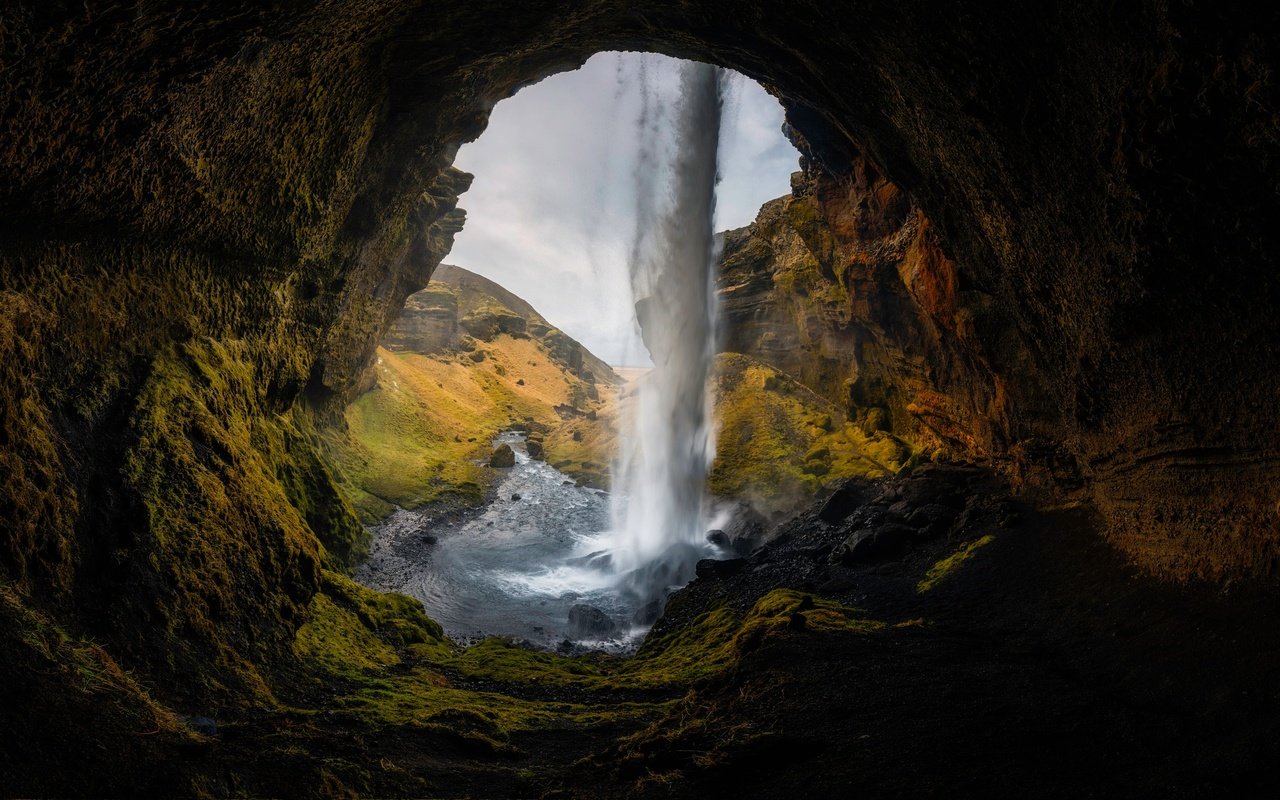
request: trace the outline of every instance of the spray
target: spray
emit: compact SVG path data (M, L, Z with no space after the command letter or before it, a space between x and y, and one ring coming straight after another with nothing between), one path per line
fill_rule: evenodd
M696 561L710 553L705 538L708 509L704 489L715 448L708 385L715 348L716 319L714 211L720 124L726 80L719 68L686 61L681 70L681 97L674 111L675 135L667 192L659 193L653 162L659 149L652 141L644 146L639 168L649 173L637 176L637 231L630 259L631 278L643 340L655 367L639 384L615 476L616 487L614 561L624 589L643 605L663 598L669 588L692 580ZM651 113L649 97L644 108Z

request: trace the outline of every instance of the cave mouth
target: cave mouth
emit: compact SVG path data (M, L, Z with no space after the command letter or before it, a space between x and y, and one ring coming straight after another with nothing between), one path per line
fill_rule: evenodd
M443 363L467 365L474 374L495 363L486 390L507 393L509 401L460 431L431 431L443 440L451 433L508 454L503 464L483 476L484 501L464 509L449 500L396 509L373 526L371 554L354 575L370 588L413 595L456 640L471 642L494 634L561 651L587 647L630 653L659 615L667 596L693 579L699 559L729 559L742 554L745 539L731 546L723 529L740 526L748 505L742 497L712 495L706 488L715 448L715 423L706 404L714 387L713 362L719 341L715 269L720 247L715 231L747 226L763 204L787 193L799 156L783 133L783 108L757 84L738 74L650 53L599 53L576 71L556 74L498 104L483 135L460 151L455 165L477 175L463 202L469 216L437 281L406 304L432 306L436 336L409 333L402 314L384 344L405 353L418 351L438 371ZM552 465L571 466L575 448L560 443L569 426L580 439L585 429L591 457L601 467L584 485ZM418 381L386 374L388 390L411 392ZM427 404L447 406L464 398L446 392L417 398ZM386 353L378 361L412 371L422 363ZM553 406L547 379L565 381L569 394ZM694 95L691 81L700 74L714 94ZM628 381L617 372L644 374Z

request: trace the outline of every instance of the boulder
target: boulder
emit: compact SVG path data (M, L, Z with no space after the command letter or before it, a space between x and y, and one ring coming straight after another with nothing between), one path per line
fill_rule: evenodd
M663 603L659 600L651 600L639 609L633 614L632 621L633 625L640 626L649 626L656 622L663 612Z
M601 639L608 638L616 634L617 626L609 615L599 608L584 604L575 604L569 609L568 620L570 635L580 639Z
M542 440L531 439L526 442L526 448L530 457L536 460L543 460L545 456L545 449Z
M900 555L907 547L915 532L912 528L902 525L889 523L873 528L867 528L854 532L832 551L830 558L833 562L852 563L867 561Z
M695 572L698 578L706 580L714 580L734 575L741 571L747 561L743 557L726 560L704 559L697 562Z
M824 522L831 524L840 522L849 516L859 507L871 501L874 496L874 488L872 484L864 479L852 478L843 482L828 498L819 512L819 518Z
M514 466L516 461L514 452L510 446L504 443L495 449L489 460L489 466L496 468L510 468Z

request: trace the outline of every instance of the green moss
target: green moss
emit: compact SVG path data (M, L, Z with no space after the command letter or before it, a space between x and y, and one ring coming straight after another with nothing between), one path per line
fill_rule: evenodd
M279 481L277 468L290 458L283 444L285 421L260 413L253 368L246 362L243 343L195 339L173 347L155 360L129 421L131 440L123 456L122 479L138 509L120 579L135 588L130 600L140 607L160 610L156 618L130 626L137 636L155 637L174 669L207 675L208 686L238 686L235 692L271 696L258 670L287 645L295 620L318 585L321 545Z
M925 576L917 585L917 592L922 593L930 591L941 581L961 568L965 563L971 559L978 550L992 543L995 539L994 535L988 534L976 540L967 543L963 545L950 555L934 564L928 571Z
M746 355L726 353L716 357L716 414L720 431L710 484L713 493L744 498L765 511L787 510L836 480L856 476L876 478L894 474L910 456L910 450L898 440L878 433L870 437L852 423L832 421L842 416L834 406L783 373Z

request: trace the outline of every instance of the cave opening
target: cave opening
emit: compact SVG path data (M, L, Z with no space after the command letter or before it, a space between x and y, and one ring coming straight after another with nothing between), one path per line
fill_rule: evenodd
M18 796L795 796L952 794L985 797L1275 796L1280 742L1277 492L1280 421L1280 235L1280 9L1218 3L993 3L584 0L546 2L375 0L353 3L16 2L0 8L0 664L0 787ZM723 242L725 351L742 380L716 382L730 397L719 454L737 444L757 474L711 486L715 492L822 484L835 462L858 471L794 516L776 521L761 490L770 545L740 560L715 562L676 595L634 657L532 651L500 636L460 648L412 597L371 590L350 578L367 542L364 521L393 510L385 498L453 487L465 499L483 492L467 457L428 461L401 447L422 432L416 411L359 430L395 362L377 351L405 299L423 287L462 228L458 202L471 178L452 163L516 88L609 49L651 50L741 70L779 97L803 167L789 193ZM484 348L458 354L457 371L496 366ZM458 389L441 374L418 389Z
M716 462L714 404L734 402L715 385L742 380L744 363L763 353L726 354L717 297L733 288L717 271L725 230L746 229L763 205L789 193L800 156L784 135L783 108L756 83L738 74L650 53L606 52L524 89L495 107L483 134L460 150L454 165L476 176L462 201L468 218L430 286L410 296L377 351L376 381L347 413L358 444L369 455L398 443L371 441L393 414L416 416L418 425L388 463L371 457L356 489L387 505L371 506L371 556L356 568L355 577L372 588L409 594L461 642L502 635L549 649L629 652L638 645L669 595L694 577L697 560L739 558L757 544L760 515L798 506L844 474L840 470L760 504L751 493L780 489L761 484L713 494L711 484L737 486L759 458L736 430ZM376 473L404 466L404 451L420 451L437 469L390 488ZM698 74L714 91L695 109L691 83ZM470 414L443 415L437 409L468 403ZM473 463L474 471L448 469L448 458ZM437 408L434 418L412 409Z

